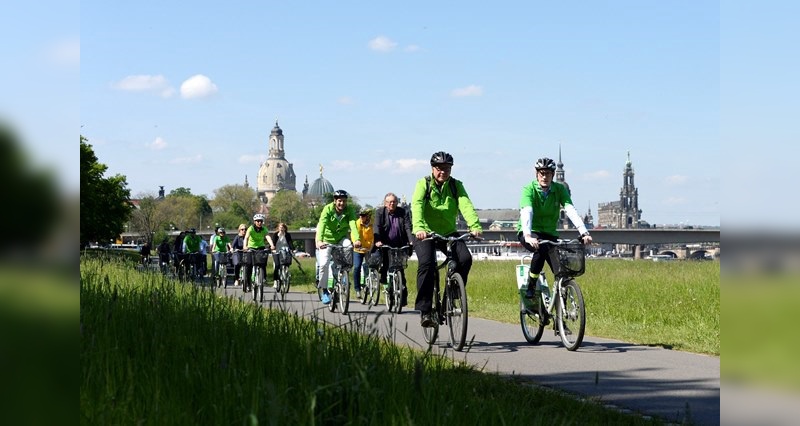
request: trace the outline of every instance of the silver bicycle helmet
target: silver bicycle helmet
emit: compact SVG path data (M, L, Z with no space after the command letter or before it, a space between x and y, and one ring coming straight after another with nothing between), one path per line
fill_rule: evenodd
M253 216L253 221L255 221L259 220L264 221L265 219L265 215L260 213L258 213Z

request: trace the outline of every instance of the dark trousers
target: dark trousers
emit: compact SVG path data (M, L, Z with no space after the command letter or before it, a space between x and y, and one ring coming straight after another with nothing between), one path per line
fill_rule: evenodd
M414 247L418 259L417 296L415 304L415 309L425 313L430 312L432 307L433 291L436 267L437 267L436 254L437 250L444 252L446 248L446 242L442 241L426 240L415 242ZM472 264L472 257L464 241L458 241L453 244L453 257L455 258L457 265L455 270L461 275L466 286L469 272Z
M517 234L518 239L524 248L533 253L531 257L530 273L539 274L543 270L545 262L550 266L550 268L554 275L558 272L559 266L557 262L553 262L552 257L556 249L553 246L548 244L540 245L538 250L526 242L525 242L523 234L521 232ZM558 238L551 235L540 233L532 233L532 236L540 240L556 241Z

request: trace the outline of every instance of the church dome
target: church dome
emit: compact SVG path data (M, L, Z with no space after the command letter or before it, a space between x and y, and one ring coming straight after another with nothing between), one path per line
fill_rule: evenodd
M314 181L309 189L308 194L317 197L321 197L328 193L332 193L335 191L334 187L331 182L326 179L321 175Z

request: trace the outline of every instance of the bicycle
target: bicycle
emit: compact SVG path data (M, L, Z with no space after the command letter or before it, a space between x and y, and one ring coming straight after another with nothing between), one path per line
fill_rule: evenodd
M159 268L162 275L166 276L170 271L171 270L170 265L170 257L169 253L163 253L159 254Z
M217 289L221 287L227 288L227 265L230 260L230 254L226 252L217 252L217 259L216 284Z
M376 251L371 253L364 264L366 268L365 275L365 282L362 286L362 293L361 304L367 304L370 308L379 304L381 290L380 287L380 269L382 265L382 254L378 251Z
M252 289L253 295L253 301L258 303L264 301L264 292L265 268L267 261L269 251L265 249L251 249L243 252L242 257L246 265L252 266L252 277L247 277L247 285L245 285L243 291L246 293Z
M194 283L201 278L199 271L198 264L200 260L202 255L199 253L190 253L182 255L180 262L181 279L191 281L189 282Z
M331 271L333 275L333 288L329 287L331 303L328 305L330 312L336 312L337 304L340 310L343 315L348 313L350 293L349 272L353 265L353 254L351 246L346 247L342 245L334 244L326 244L320 248L331 247L330 251L332 260Z
M387 247L388 253L389 264L387 272L387 282L384 286L385 303L389 312L394 312L398 314L402 313L402 306L403 284L401 271L405 270L407 266L408 255L407 250L410 246L407 245L399 248Z
M281 296L281 298L284 302L286 294L289 290L291 276L289 268L291 265L293 259L291 251L286 247L284 247L275 252L274 262L278 265L278 287L277 291Z
M466 290L463 278L455 269L457 264L452 251L452 247L455 242L468 238L479 239L468 232L458 237L445 237L435 233L430 233L427 239L446 241L445 259L434 269L434 283L431 314L435 324L431 327L423 327L423 334L425 341L429 344L433 344L437 339L440 324L447 324L449 329L450 345L459 352L464 347L467 333L468 317L468 306ZM446 267L444 293L440 300L439 270Z
M546 326L555 318L553 325L554 333L559 336L567 350L574 351L581 345L585 331L585 305L581 289L574 279L585 272L585 246L578 240L566 240L560 239L555 242L544 240L538 244L552 244L555 248L551 253L551 261L558 266L552 295L544 273L540 274L536 284L535 298L531 299L526 298L528 270L529 266L524 264L525 258L530 256L523 257L522 264L517 266L518 285L520 296L520 322L524 338L531 344L538 343Z

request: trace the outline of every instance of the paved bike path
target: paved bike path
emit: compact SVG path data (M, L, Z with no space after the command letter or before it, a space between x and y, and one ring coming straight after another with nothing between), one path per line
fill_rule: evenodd
M463 352L452 351L448 346L447 327L441 327L434 350L458 360L463 360L487 372L516 376L540 385L563 390L624 409L677 422L689 421L701 425L715 425L720 423L720 358L633 344L615 340L586 336L580 348L574 352L567 351L550 327L546 329L540 343L531 346L524 339L519 324L510 324L470 317L468 329L468 341L472 339L472 345ZM276 302L274 290L270 288L265 296L265 305L325 321L330 324L365 331L377 330L384 335L392 335L395 342L422 350L427 349L419 322L419 312L411 310L395 315L388 313L383 305L370 309L356 300L350 300L349 314L332 313L319 302L316 294L289 292L285 303ZM224 291L227 295L252 300L252 294L243 295L239 289Z

